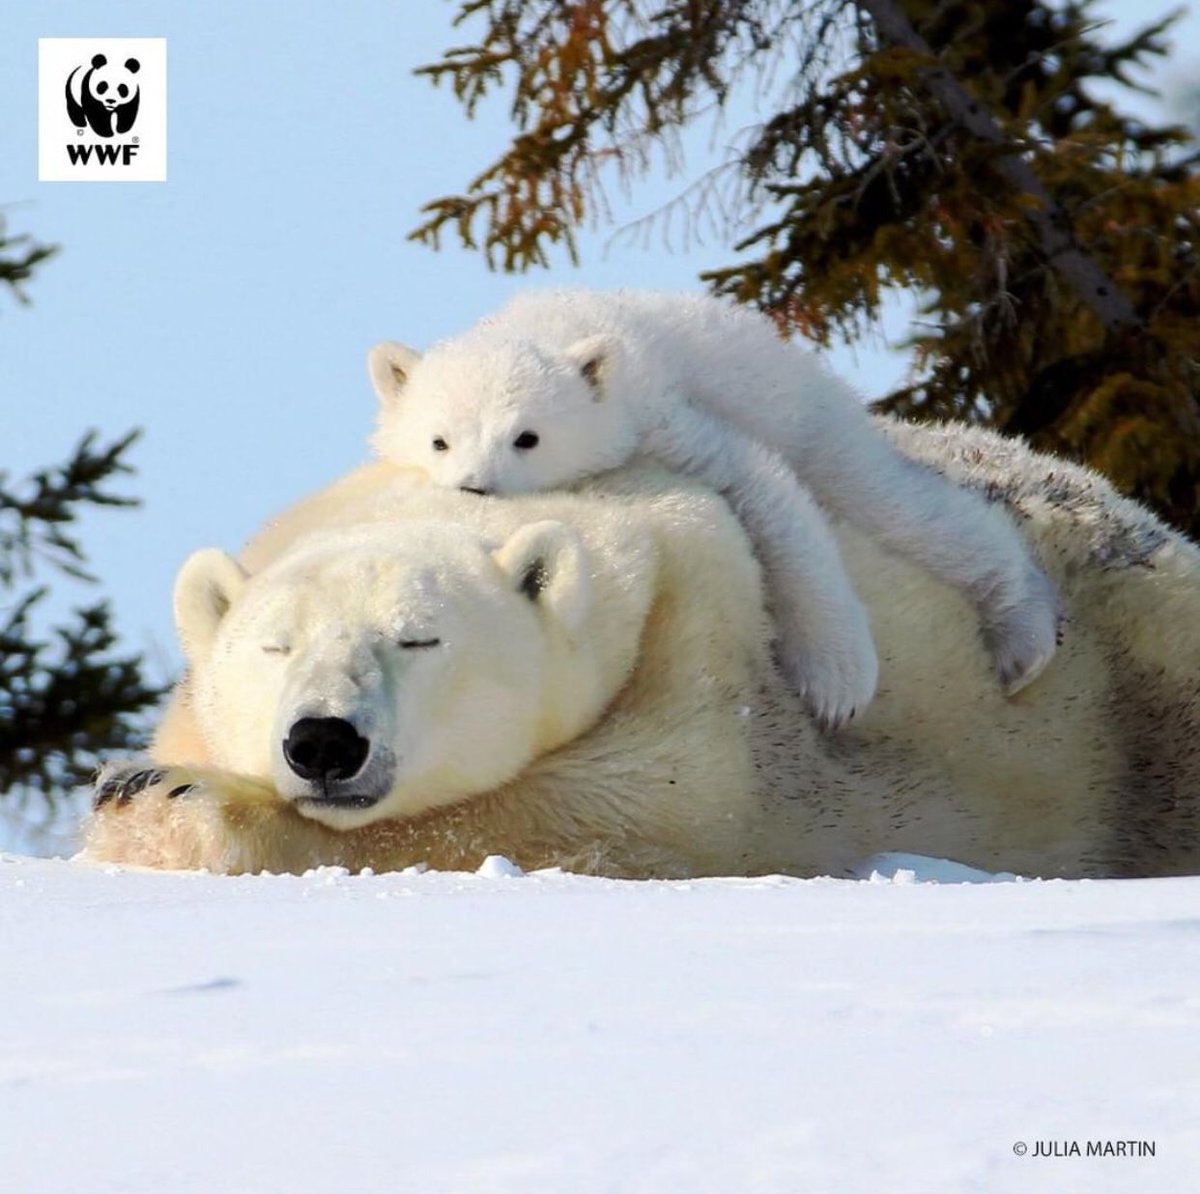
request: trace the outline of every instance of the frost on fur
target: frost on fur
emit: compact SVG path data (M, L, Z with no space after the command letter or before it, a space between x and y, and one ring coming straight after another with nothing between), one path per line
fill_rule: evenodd
M424 358L400 345L381 344L370 355L370 373L381 403L374 447L384 459L425 469L437 484L484 496L564 488L625 463L640 450L724 493L750 534L765 570L783 671L821 725L837 727L872 700L879 668L866 614L842 565L826 515L844 519L971 596L1003 691L1012 695L1036 679L1056 651L1060 619L1057 592L1033 559L1007 513L895 452L873 425L857 396L806 353L780 339L766 318L708 297L628 292L524 294L470 332L435 346Z

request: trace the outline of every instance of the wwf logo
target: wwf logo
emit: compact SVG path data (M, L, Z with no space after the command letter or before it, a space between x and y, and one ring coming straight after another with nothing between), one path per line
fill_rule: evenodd
M105 54L96 54L91 60L90 67L80 76L85 66L77 66L68 77L65 89L67 111L70 120L78 129L89 128L97 135L104 138L129 132L136 121L140 99L140 89L136 76L140 69L138 58L129 57L122 65L109 65Z
M163 182L167 175L167 43L165 38L113 37L38 38L38 178L47 182Z

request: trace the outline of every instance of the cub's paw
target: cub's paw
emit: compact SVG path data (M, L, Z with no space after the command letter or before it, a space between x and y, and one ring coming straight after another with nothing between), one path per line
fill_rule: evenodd
M878 678L878 660L870 633L864 630L815 641L782 628L776 650L778 664L784 676L803 699L817 726L826 733L836 730L868 706L874 695Z
M154 794L172 799L184 796L196 790L199 785L184 769L172 767L159 767L135 761L107 765L98 775L94 785L92 807L97 812L106 808L124 808L136 798Z
M1060 599L1054 584L1039 570L1029 575L1026 591L1020 600L1007 608L983 611L985 641L992 654L999 683L1006 696L1014 696L1034 681L1049 664L1062 640L1065 620Z

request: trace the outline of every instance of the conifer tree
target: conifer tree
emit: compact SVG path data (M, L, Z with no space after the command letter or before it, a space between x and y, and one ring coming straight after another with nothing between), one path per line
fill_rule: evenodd
M1029 437L1035 445L1088 462L1185 530L1200 535L1200 156L1184 126L1149 124L1130 115L1108 94L1127 95L1169 51L1170 16L1122 40L1108 35L1096 0L710 0L461 0L457 20L476 36L421 71L436 82L447 79L470 115L493 92L509 95L516 131L510 145L459 194L435 199L413 237L435 246L448 228L504 271L547 266L552 245L577 253L576 231L602 214L605 181L614 173L628 180L659 167L680 130L726 104L737 85L757 77L767 114L723 167L680 197L696 219L717 203L736 258L701 275L713 290L768 311L782 327L824 345L837 333L852 339L870 330L888 294L907 290L919 298L913 376L880 406L913 418L975 420Z
M19 482L0 469L0 798L25 802L38 797L49 807L68 789L89 780L102 751L136 751L145 741L139 715L163 694L144 680L139 656L118 650L108 603L100 600L75 610L64 624L45 626L41 615L50 590L40 577L48 571L91 582L84 553L71 526L88 507L131 507L138 502L112 492L112 479L131 471L126 458L137 432L104 446L93 431L84 436L64 464L39 471ZM8 239L0 223L0 281L25 302L21 285L55 250L23 238Z
M57 250L57 246L48 246L37 243L28 234L9 237L4 214L0 211L0 280L19 301L28 303L28 296L21 285L29 279L37 266L52 256Z

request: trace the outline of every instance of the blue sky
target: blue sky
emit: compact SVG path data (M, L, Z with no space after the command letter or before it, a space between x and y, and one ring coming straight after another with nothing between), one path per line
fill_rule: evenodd
M363 460L375 404L362 365L367 349L380 338L398 338L418 346L459 330L528 284L694 288L698 270L729 258L720 244L608 248L610 227L585 236L580 268L559 260L550 275L515 278L489 273L481 258L449 243L437 254L405 241L423 201L458 189L501 148L509 128L503 104L494 104L469 124L449 92L412 77L412 69L466 38L449 25L456 6L445 0L186 4L132 0L17 1L0 44L0 196L12 233L27 231L64 248L33 280L29 309L0 296L0 468L17 475L61 460L86 426L114 438L135 425L146 429L127 488L145 501L140 511L89 516L82 529L86 548L129 644L148 651L161 677L177 666L169 596L176 569L191 549L212 544L234 550L268 515ZM166 36L169 56L169 181L164 184L39 184L36 177L36 44L39 37ZM867 394L882 392L901 373L902 361L878 348L836 359ZM719 131L706 128L691 140L685 174L701 168L754 113L747 98ZM618 224L659 207L683 185L660 170L616 209ZM1150 19L1169 6L1126 3L1107 8L1122 21ZM60 601L94 596L60 589Z

